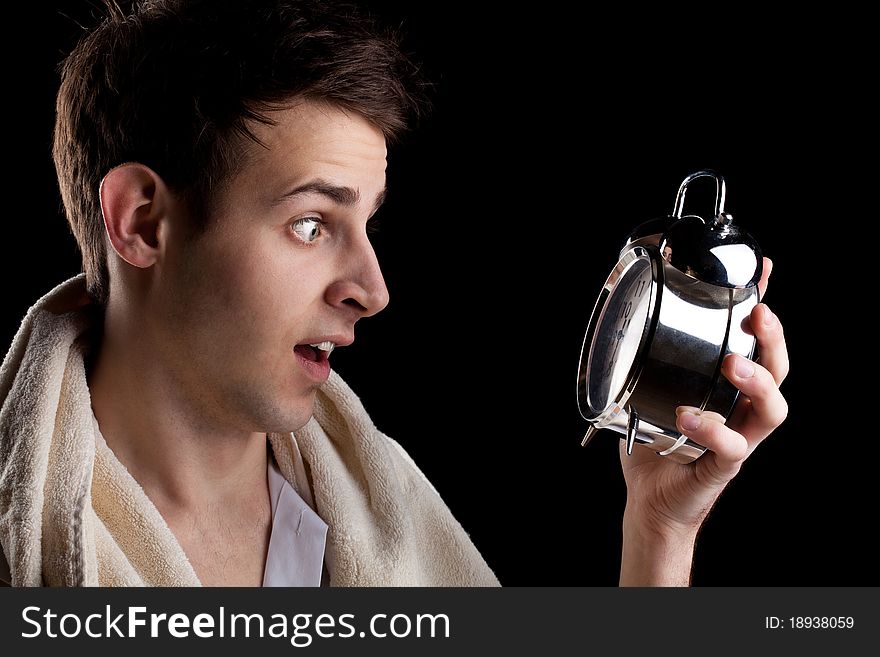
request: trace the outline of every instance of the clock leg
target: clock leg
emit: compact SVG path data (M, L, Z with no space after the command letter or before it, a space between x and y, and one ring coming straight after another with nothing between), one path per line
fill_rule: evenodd
M631 455L638 430L639 422L639 418L637 410L630 406L628 409L628 420L626 442L626 449L627 455Z
M593 437L598 431L598 429L594 425L590 425L584 437L581 442L581 446L586 446Z

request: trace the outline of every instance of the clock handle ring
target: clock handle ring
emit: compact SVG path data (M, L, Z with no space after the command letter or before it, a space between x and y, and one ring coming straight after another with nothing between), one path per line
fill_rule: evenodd
M719 174L711 170L706 169L695 172L686 177L681 184L677 193L673 214L674 219L681 219L687 189L690 183L697 178L706 177L714 178L716 182L716 190L715 217L716 222L721 221L728 224L730 220L724 221L724 209L726 193L726 187L724 178Z

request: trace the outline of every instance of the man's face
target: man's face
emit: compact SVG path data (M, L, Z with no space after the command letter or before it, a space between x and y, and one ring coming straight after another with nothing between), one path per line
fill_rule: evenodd
M272 115L278 125L253 127L255 134L269 148L252 147L242 170L232 179L211 219L212 228L194 240L182 239L180 223L170 222L156 325L159 354L173 374L180 391L210 424L249 431L295 431L307 422L313 410L314 394L329 372L326 354L307 345L326 341L347 344L354 338L355 321L378 312L388 304L388 293L365 228L381 201L385 190L386 148L383 133L360 117L323 105L306 102Z

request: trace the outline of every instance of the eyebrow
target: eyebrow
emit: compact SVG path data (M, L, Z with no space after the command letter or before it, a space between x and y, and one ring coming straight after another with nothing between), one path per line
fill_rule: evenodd
M277 202L280 203L304 195L317 194L328 198L337 204L347 207L352 207L358 204L361 198L359 191L350 187L338 186L321 179L316 179L301 185L291 190L280 197ZM375 213L384 202L387 195L387 186L380 191L375 200L371 213Z

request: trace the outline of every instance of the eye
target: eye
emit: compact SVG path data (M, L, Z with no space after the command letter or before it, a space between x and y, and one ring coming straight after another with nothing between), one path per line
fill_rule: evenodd
M318 217L310 216L298 219L291 224L292 229L300 239L307 243L314 242L322 233L323 221Z

